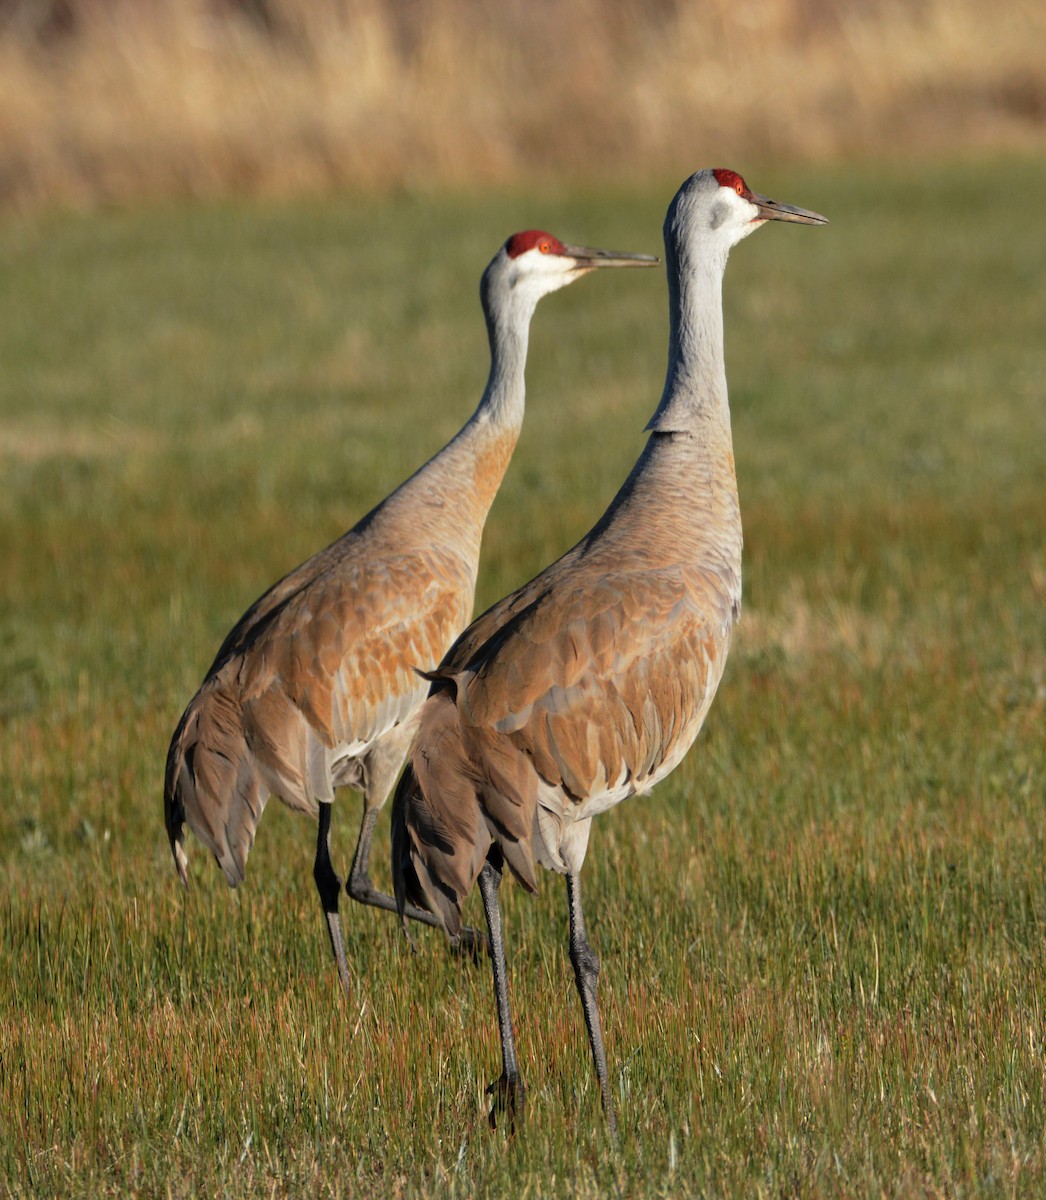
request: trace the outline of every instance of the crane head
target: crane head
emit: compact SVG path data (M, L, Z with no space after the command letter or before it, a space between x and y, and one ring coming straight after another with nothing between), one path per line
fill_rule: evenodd
M811 211L782 203L752 191L738 173L725 168L714 168L712 173L720 189L737 196L749 206L749 210L755 209L754 214L746 213L748 219L747 223L757 227L768 220L778 220L804 224L828 224L827 218Z
M660 260L655 256L565 244L550 234L537 230L518 232L508 239L503 249L509 259L519 260L525 256L533 256L528 263L534 263L533 269L550 269L536 265L544 261L553 272L566 272L576 277L601 267L623 266L628 267L657 265Z
M514 234L505 242L484 274L482 291L485 299L492 299L498 294L529 298L535 303L542 296L563 287L591 271L605 267L655 266L660 261L656 256L600 249L563 243L552 234L539 230L526 230Z
M682 185L669 208L665 226L666 240L689 240L692 236L719 245L725 250L770 220L813 225L828 224L827 219L819 214L774 200L751 190L741 175L727 168L708 168L695 173Z

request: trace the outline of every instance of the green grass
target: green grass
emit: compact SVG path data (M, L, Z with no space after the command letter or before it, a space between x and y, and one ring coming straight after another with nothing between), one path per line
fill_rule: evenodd
M605 1133L566 950L564 888L549 875L537 899L504 888L513 1004L530 1100L528 1126L512 1141L486 1131L484 1086L500 1070L490 979L423 931L413 958L394 920L370 911L346 912L349 957L360 977L355 1003L341 1002L311 879L313 827L272 802L238 893L192 841L192 890L177 888L161 820L162 769L169 734L224 632L258 591L352 522L460 425L483 388L486 346L475 290L482 267L509 231L540 224L569 239L652 252L674 183L616 195L432 197L51 216L0 229L0 1113L0 1192L13 1195L622 1196L1014 1196L1046 1191L1046 893L1044 445L1046 434L1046 234L1027 206L1046 184L1041 164L998 163L902 171L812 170L751 178L755 187L830 216L826 230L772 226L735 250L726 285L728 361L746 542L746 611L721 691L696 749L666 784L598 821L585 874L590 933L603 959L601 996L621 1126L616 1146ZM629 467L660 392L666 339L663 278L655 272L593 277L542 303L532 331L527 427L487 528L480 605L522 581L589 527ZM347 793L335 813L340 860L354 842L359 800ZM388 885L386 820L374 867Z

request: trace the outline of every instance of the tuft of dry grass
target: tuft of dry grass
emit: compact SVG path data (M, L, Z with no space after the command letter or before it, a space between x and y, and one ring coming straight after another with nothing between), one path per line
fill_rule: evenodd
M9 0L0 7L0 202L9 207L93 203L171 194L294 193L327 188L457 187L567 176L615 177L639 171L674 177L691 161L887 156L1043 148L1046 125L1046 8L1032 0L1012 0L1003 20L980 0L882 0L837 4L822 0L709 0L697 6L658 0L640 6L621 0L509 0L481 5L461 0L150 0Z

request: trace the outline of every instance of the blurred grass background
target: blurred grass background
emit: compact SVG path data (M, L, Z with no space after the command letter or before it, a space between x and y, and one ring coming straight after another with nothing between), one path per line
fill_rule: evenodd
M1044 788L1046 691L1046 470L1046 233L1034 207L1044 193L1042 7L969 3L521 4L273 0L197 4L0 0L0 991L0 1194L17 1196L1028 1195L1046 1190ZM657 253L665 205L686 173L716 161L744 171L754 187L829 216L826 230L771 226L733 252L726 284L727 357L745 535L745 609L724 683L695 752L654 794L600 819L585 874L590 933L604 961L601 995L622 1131L606 1141L566 949L563 886L549 876L536 900L505 888L511 986L532 1119L514 1143L486 1132L484 1087L499 1068L490 979L423 934L414 958L393 920L345 906L349 955L361 982L353 1004L340 1002L310 875L314 827L271 804L237 893L191 841L192 890L177 889L160 813L164 754L173 725L232 620L279 574L340 533L461 425L483 389L487 349L476 292L480 272L508 232L539 225L571 240ZM590 278L542 303L533 324L525 431L488 525L477 605L487 605L541 567L591 525L635 458L664 377L664 277L639 272ZM346 794L335 811L337 860L351 849L360 806ZM387 819L373 860L387 887Z
M51 0L0 0L0 203L22 208L46 204L86 204L177 194L298 193L342 187L381 189L680 174L680 163L924 157L1042 149L1046 99L1046 11L1036 0L1011 0L999 7L972 0L600 0Z

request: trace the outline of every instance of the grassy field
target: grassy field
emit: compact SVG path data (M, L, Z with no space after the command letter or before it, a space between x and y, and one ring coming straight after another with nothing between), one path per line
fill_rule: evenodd
M340 999L310 875L314 827L272 802L237 894L193 841L191 891L177 886L162 824L162 770L169 734L227 627L274 577L337 535L461 424L484 385L486 344L475 290L482 267L509 231L540 224L571 240L657 252L664 208L681 176L644 190L247 204L25 219L0 228L0 1187L3 1195L626 1196L1017 1196L1046 1191L1045 561L1042 536L1046 496L1046 233L1028 205L1046 186L1043 164L996 162L931 170L751 172L753 186L831 217L822 231L772 226L734 251L726 286L728 367L746 542L745 612L725 680L696 750L664 785L597 822L585 875L590 934L603 959L601 995L621 1128L615 1145L606 1136L567 954L563 884L549 875L538 898L505 888L514 1011L530 1098L528 1126L512 1141L486 1130L484 1087L500 1070L490 977L423 932L413 958L396 922L370 910L346 913L349 956L360 978L353 1003ZM597 275L544 302L534 322L525 434L487 527L480 605L522 581L589 527L634 459L662 382L667 321L660 272ZM348 793L335 811L337 858L353 845L360 802ZM387 819L374 873L388 883Z

